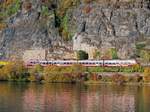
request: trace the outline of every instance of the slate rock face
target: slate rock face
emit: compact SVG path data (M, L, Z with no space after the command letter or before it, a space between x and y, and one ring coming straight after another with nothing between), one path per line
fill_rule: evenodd
M149 30L150 26L149 25L150 21L149 20L150 14L150 10L146 7L130 7L126 8L125 6L119 7L121 8L116 8L113 6L109 6L107 7L100 4L95 3L91 4L88 4L90 5L84 4L80 5L74 12L74 18L76 18L76 22L78 27L78 34L85 33L88 35L86 37L82 37L83 39L87 38L91 40L91 45L95 40L95 45L98 45L99 48L103 47L108 48L112 47L113 48L115 47L122 58L121 54L124 54L123 58L130 58L133 52L134 52L134 48L133 46L137 40L137 39L141 37L141 35L144 35L144 37L148 38L150 37ZM90 11L87 13L84 12L85 7L89 7ZM110 45L109 47L108 44Z
M117 49L120 57L124 56L124 58L130 58L134 51L134 47L135 43L141 36L141 35L147 38L150 38L150 12L149 5L150 7L149 1L145 0L146 1L140 0L135 0L131 2L131 0L111 0L107 2L102 0L96 0L96 2L87 3L81 2L76 6L68 8L66 11L66 15L68 16L68 31L79 35L80 39L82 39L84 43L87 43L95 46L100 49L114 47ZM53 5L59 6L61 3L61 1L53 0L54 4L49 6L48 7L49 16L42 16L42 9L44 0L31 0L29 1L25 0L21 0L21 5L19 10L15 14L10 17L6 18L5 22L7 23L7 27L0 31L0 54L1 58L9 58L12 56L21 57L24 51L25 50L33 48L44 48L48 49L59 43L61 43L63 46L65 42L63 41L58 28L55 24L56 20L56 16L55 14ZM60 8L54 7L56 12ZM83 32L84 36L81 36ZM69 43L73 43L70 40Z
M32 5L32 9L27 11L22 7L20 11L16 14L6 20L7 22L7 28L6 28L0 32L0 38L1 36L0 43L0 50L2 55L0 56L7 58L11 58L9 57L14 56L18 57L15 55L22 56L23 51L32 48L49 48L53 42L57 41L58 33L57 28L55 31L54 24L54 16L47 18L43 18L39 16L40 7L40 3L39 0L31 0Z

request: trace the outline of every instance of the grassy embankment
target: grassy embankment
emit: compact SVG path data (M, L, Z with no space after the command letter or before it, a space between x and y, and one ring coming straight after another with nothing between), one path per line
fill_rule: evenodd
M94 68L88 67L84 67L80 65L74 65L70 67L66 67L48 66L43 68L42 66L38 65L34 66L34 67L29 69L24 66L22 62L16 62L14 63L10 63L0 68L0 80L3 81L15 81L20 82L24 81L31 82L48 82L55 83L62 82L66 83L77 82L96 83L117 83L121 84L126 83L149 83L150 81L150 67L145 67L145 68L138 65L131 67L92 67ZM107 74L112 74L110 75L103 75L104 72L107 72ZM125 75L123 74L135 74L133 75Z

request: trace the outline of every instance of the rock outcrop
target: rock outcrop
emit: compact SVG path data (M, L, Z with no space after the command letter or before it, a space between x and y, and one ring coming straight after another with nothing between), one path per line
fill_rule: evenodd
M0 23L4 22L7 26L0 30L0 54L1 58L16 58L21 57L24 51L31 48L41 48L50 49L54 46L63 46L68 45L64 43L73 44L74 40L72 39L78 39L82 41L79 44L85 43L90 45L88 46L94 46L100 50L100 51L104 52L108 49L113 48L117 49L119 58L130 58L134 55L135 47L135 43L143 38L150 39L150 2L147 0L97 0L93 1L89 0L67 0L64 2L66 7L63 10L61 0L29 0L20 0L20 6L18 10L12 15L2 19ZM72 45L80 49L77 43L76 45ZM72 38L72 37L77 34L77 38ZM4 12L1 9L0 12ZM0 2L5 2L5 0Z

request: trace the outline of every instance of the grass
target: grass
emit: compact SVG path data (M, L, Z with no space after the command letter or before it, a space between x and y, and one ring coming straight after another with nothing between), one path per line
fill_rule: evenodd
M140 67L135 68L137 67L88 67L87 70L89 72L119 72L128 73L139 72L143 72L143 69L145 68L138 66Z

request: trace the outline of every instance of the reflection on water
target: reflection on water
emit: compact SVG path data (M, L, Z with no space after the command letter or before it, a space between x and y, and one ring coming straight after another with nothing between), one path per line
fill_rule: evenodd
M26 84L6 83L0 83L0 112L150 112L150 87L146 86L142 87L136 86L120 86L100 85L95 85L87 86L83 85L61 84L29 84L31 83Z

